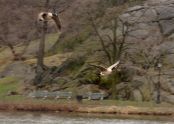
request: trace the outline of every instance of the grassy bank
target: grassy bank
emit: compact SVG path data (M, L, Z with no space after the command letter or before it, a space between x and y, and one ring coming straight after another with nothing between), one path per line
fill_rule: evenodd
M174 110L172 110L173 106L165 103L159 104L161 105L156 105L155 103L149 102L144 102L138 103L140 102L126 101L107 100L99 101L91 101L85 100L81 103L79 103L74 100L45 100L39 99L41 100L27 98L23 97L24 98L9 96L11 97L5 97L0 103L0 110L11 111L43 111L64 112L68 112L87 113L108 114L112 114L119 115L117 114L124 115L157 115L170 116L174 116Z
M139 115L169 115L173 116L174 114L174 110L171 110L174 106L166 103L156 104L153 102L141 102L129 101L109 100L95 101L83 100L83 102L82 103L78 103L75 99L68 100L64 99L57 100L49 99L44 100L42 99L34 99L21 95L13 95L9 96L8 93L10 91L15 91L20 93L22 89L22 84L19 80L19 79L12 77L5 77L0 80L0 110L4 110L29 111L59 111L68 112L87 113L91 113L112 114L125 114L130 115L128 114Z

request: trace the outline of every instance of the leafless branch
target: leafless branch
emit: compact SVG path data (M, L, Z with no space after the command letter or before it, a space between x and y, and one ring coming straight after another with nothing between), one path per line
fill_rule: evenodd
M87 13L89 17L89 19L93 28L95 32L98 37L103 49L108 58L110 64L112 64L111 56L104 43L104 41L98 30L96 25L92 16L88 11Z

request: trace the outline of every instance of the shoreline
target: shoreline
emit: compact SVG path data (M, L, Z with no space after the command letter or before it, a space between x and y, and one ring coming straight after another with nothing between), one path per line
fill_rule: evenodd
M66 104L56 103L35 103L27 102L23 103L19 102L14 103L4 102L0 102L0 111L23 111L28 112L26 111L33 112L55 112L68 112L79 113L104 114L123 115L142 115L151 116L149 115L158 116L170 116L174 117L174 110L171 110L171 108L163 107L143 107L125 106L118 106L114 105L110 106L96 105L86 105L75 103Z

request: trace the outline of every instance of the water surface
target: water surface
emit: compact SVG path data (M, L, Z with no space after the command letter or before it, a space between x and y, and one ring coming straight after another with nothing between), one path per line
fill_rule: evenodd
M174 124L174 123L171 118L169 119L162 119L162 117L157 117L152 118L150 117L143 119L137 116L132 117L128 116L128 117L123 116L117 117L112 115L110 116L85 114L81 115L65 113L37 113L17 112L0 112L0 124Z

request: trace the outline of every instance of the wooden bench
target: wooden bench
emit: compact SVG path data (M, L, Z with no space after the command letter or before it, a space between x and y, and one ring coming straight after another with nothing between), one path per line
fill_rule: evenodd
M72 97L72 92L66 92L60 91L54 92L40 91L35 91L31 93L30 92L29 97L35 98L50 99L71 99Z
M87 93L87 96L88 100L103 100L104 98L104 93Z
M29 97L35 98L39 98L46 99L47 97L48 92L46 91L35 91L31 93L30 92Z
M72 97L72 92L68 92L59 91L55 92L56 94L55 100L56 99L71 99Z

